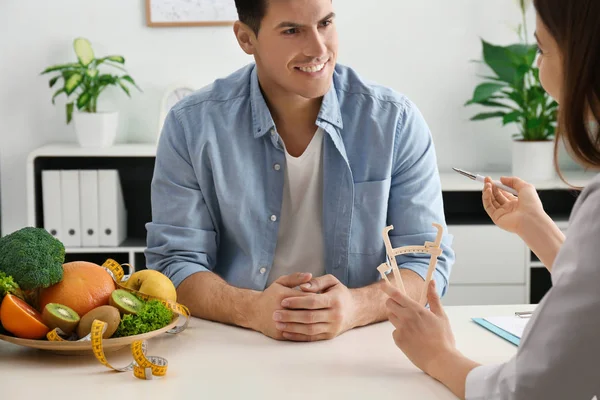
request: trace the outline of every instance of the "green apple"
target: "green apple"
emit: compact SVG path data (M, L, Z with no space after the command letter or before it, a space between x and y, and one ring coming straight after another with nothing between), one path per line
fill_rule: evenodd
M125 284L127 288L135 290L139 292L150 296L175 302L177 298L176 289L171 280L165 275L155 270L145 269L136 272L132 274Z

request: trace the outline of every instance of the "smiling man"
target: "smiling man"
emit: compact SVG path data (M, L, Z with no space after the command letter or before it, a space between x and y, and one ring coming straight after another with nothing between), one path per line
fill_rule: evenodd
M256 61L184 99L168 113L158 147L152 189L152 222L147 224L147 267L167 274L177 287L178 301L188 306L193 316L252 329L279 340L307 341L330 339L350 329L386 320L385 299L377 266L387 258L382 233L386 226L395 225L389 236L393 247L416 245L435 240L437 231L432 222L446 226L435 152L431 134L421 114L410 100L388 88L366 82L354 70L336 63L338 43L332 0L236 0L239 19L233 29L241 49ZM397 258L407 293L418 300L429 263L429 256L410 254ZM454 259L450 234L444 233L441 256L434 275L440 295L444 295Z

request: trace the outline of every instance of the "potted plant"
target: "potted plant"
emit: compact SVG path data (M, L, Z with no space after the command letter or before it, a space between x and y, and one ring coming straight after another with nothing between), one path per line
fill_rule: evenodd
M98 109L98 98L108 86L118 86L130 97L130 88L126 85L132 85L141 91L129 74L119 75L100 73L99 66L109 66L126 72L123 66L126 60L120 55L111 55L100 58L96 58L89 41L84 38L76 38L72 44L78 61L70 63L52 66L45 69L41 74L57 73L49 82L49 87L53 88L58 81L62 79L62 87L55 91L52 97L52 104L55 104L56 97L62 94L66 95L68 99L66 106L66 123L69 124L73 119L79 144L83 147L106 147L113 145L117 132L119 115L118 111L102 111Z
M539 78L539 71L535 64L538 49L536 44L529 44L527 38L526 9L532 1L518 0L523 21L518 28L519 43L506 46L500 46L481 40L483 47L483 61L493 73L489 76L484 76L485 81L476 87L472 97L465 105L477 105L491 108L495 110L478 114L472 117L472 121L486 120L492 118L500 118L503 125L513 124L518 127L518 132L513 134L512 155L512 174L526 180L533 181L551 180L556 176L553 162L554 140L558 105L542 88Z

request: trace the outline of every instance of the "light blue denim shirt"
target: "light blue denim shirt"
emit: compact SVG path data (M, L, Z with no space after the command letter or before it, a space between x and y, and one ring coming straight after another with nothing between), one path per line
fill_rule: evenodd
M211 270L235 287L264 290L273 261L277 239L286 161L282 142L260 89L254 64L250 64L181 100L168 114L159 140L151 189L152 221L147 224L147 268L158 270L170 277L176 286L192 274ZM424 245L425 241L434 241L437 233L431 223L439 223L444 227L443 248L434 277L440 294L445 293L454 258L451 247L452 237L447 231L434 145L427 125L419 111L410 100L392 90L363 80L351 68L337 64L332 86L324 97L316 125L324 129L323 158L323 227L326 273L333 275L349 288L366 286L381 279L376 267L386 259L382 230L389 225L395 226L389 234L392 246ZM399 267L410 269L425 278L430 258L427 254L409 254L396 257Z

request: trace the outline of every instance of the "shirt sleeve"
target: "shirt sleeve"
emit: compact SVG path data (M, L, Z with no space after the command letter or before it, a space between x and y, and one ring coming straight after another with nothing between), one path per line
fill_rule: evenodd
M152 221L146 224L147 234L147 248L145 252L148 268L157 270L168 276L176 287L189 276L197 272L213 271L217 248L217 235L209 211L198 182L191 159L184 130L174 108L166 118L157 149L154 172L151 188Z
M553 286L538 306L523 335L517 354L507 364L474 368L469 374L466 381L466 399L505 399L509 400L532 399L591 399L600 394L599 366L600 354L600 342L597 337L600 330L600 298L598 287L600 280L600 247L597 242L600 235L600 186L596 181L581 197L574 208L565 242L561 248L552 268Z
M432 224L440 224L444 229L441 246L443 253L438 259L433 278L440 296L445 295L451 269L455 256L452 247L452 236L449 234L445 219L441 186L433 140L429 128L420 112L412 102L405 98L405 103L398 123L395 141L394 156L387 222L395 227L389 233L391 245L395 248L411 245L423 246L426 241L435 241L438 231ZM431 257L427 254L410 254L396 256L399 268L411 269L425 279Z

